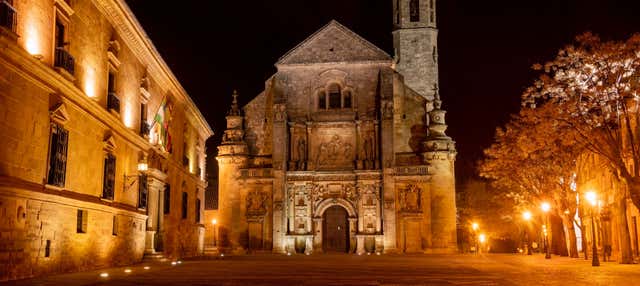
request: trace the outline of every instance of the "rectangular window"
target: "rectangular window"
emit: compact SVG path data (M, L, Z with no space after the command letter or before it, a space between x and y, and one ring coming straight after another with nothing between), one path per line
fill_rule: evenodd
M182 195L182 219L187 219L188 215L188 194L185 192L183 192Z
M88 211L79 209L77 211L77 233L86 233L87 231L88 215Z
M68 131L56 124L52 125L50 144L50 152L48 176L47 183L53 185L60 187L64 187L65 183L68 137Z
M200 223L201 215L201 203L200 199L196 199L195 218L196 218L195 221L196 223Z
M113 217L112 226L112 234L113 236L117 236L118 234L118 221L117 216L114 215Z
M141 103L140 108L140 135L144 136L148 136L150 131L149 124L148 126L147 119L147 105L143 103Z
M46 240L45 248L44 253L44 257L50 257L51 251L50 252L51 248L51 240Z
M0 1L0 26L4 27L15 33L16 31L16 20L17 22L16 12L15 8L12 6L14 1Z
M142 173L139 177L139 195L138 208L145 209L147 208L148 190L148 184L147 175Z
M75 59L71 55L68 50L67 33L67 26L65 21L58 16L55 22L55 36L54 43L55 47L54 62L54 66L66 70L69 74L73 75L75 70Z
M171 191L170 186L168 183L164 192L164 214L168 214L170 213L170 209L171 203L170 204L171 195Z
M107 154L104 160L103 190L102 198L109 200L113 200L114 198L115 185L116 157L112 154Z

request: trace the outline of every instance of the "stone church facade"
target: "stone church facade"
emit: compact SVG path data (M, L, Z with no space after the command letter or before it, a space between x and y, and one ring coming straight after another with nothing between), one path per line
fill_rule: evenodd
M123 0L0 0L0 170L0 281L52 274L139 263L146 257L177 258L202 254L204 238L203 213L205 181L205 140L213 134L211 128L156 50Z
M365 253L427 253L456 251L456 218L454 164L456 152L453 140L446 135L445 112L437 89L438 75L437 34L434 0L394 0L394 34L395 57L390 56L336 21L332 21L282 57L276 62L277 71L265 84L265 90L243 107L239 107L235 98L227 117L227 127L218 150L219 176L219 210L206 214L216 224L209 224L205 241L212 241L219 250L237 253L264 251L278 253L317 253L328 252Z

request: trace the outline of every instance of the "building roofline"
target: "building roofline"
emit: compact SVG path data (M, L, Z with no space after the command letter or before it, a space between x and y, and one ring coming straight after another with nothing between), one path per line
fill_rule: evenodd
M130 47L132 51L141 63L146 66L149 74L152 77L159 83L161 87L166 88L174 95L186 103L187 109L193 113L201 127L205 132L206 139L214 134L212 129L200 111L161 56L160 54L129 7L124 0L94 0L97 6L113 26L121 37L125 40L124 43Z

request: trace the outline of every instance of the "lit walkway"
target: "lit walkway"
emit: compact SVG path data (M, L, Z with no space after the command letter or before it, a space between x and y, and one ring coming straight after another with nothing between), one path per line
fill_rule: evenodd
M168 263L151 265L147 271L141 265L130 267L132 273L124 273L125 268L114 268L97 271L60 275L43 278L10 282L9 285L59 285L63 286L84 285L537 285L638 285L640 278L640 265L620 265L614 262L602 263L602 267L590 267L590 261L556 257L547 261L540 255L529 256L517 255L425 255L407 256L385 255L358 256L352 255L274 256L256 256L226 257L220 260L184 261L180 265L172 266ZM109 277L103 278L98 275L103 272L109 273Z

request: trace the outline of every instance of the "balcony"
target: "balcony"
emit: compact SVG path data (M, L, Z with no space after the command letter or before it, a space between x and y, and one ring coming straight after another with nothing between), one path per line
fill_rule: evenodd
M11 32L16 33L16 28L17 14L15 8L12 7L8 2L0 0L0 26L7 29Z
M107 110L111 111L112 109L115 113L119 114L120 112L120 100L116 94L115 92L110 92L108 93L107 102Z
M75 60L74 58L65 48L61 47L57 47L55 50L55 59L54 66L62 69L69 73L69 74L73 76L74 75L75 67Z

